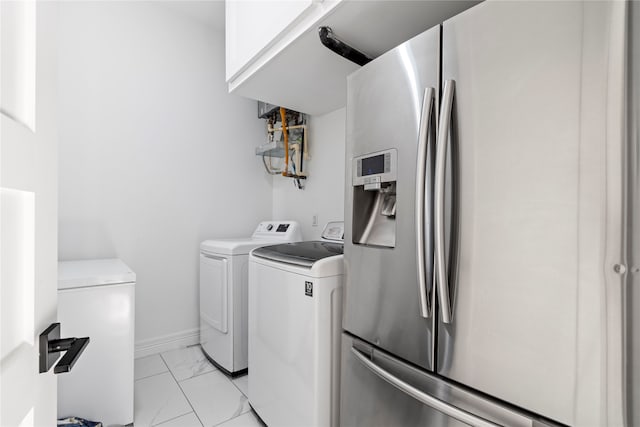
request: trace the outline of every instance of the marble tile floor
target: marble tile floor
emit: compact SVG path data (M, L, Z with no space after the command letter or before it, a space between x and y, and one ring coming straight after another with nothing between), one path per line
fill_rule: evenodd
M152 426L169 427L264 427L249 405L247 397L248 379L246 375L232 380L221 372L206 359L199 345L195 345L142 358L135 359L134 415L134 427L148 427Z

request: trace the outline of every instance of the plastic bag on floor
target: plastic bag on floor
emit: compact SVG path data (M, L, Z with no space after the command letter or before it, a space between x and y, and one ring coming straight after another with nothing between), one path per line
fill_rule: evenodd
M60 427L103 427L102 422L91 421L87 420L77 417L70 417L65 419L61 419L57 421L57 426Z

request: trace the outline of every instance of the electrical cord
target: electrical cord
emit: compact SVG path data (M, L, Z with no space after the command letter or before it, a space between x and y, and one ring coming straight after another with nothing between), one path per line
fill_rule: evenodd
M304 190L304 186L299 178L294 178L294 179L293 183L296 188L300 190ZM296 166L294 156L295 155L291 154L291 163L294 175L297 175Z

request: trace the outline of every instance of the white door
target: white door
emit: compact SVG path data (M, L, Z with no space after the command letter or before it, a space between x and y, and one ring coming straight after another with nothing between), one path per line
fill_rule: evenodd
M57 319L57 135L55 111L56 93L56 4L47 2L0 1L1 38L0 61L1 65L0 112L0 292L0 426L54 426L56 417L56 380L53 370L39 375L38 356L38 334Z
M211 326L224 334L228 332L227 322L228 294L228 264L227 259L204 254L200 254L200 308L201 318Z

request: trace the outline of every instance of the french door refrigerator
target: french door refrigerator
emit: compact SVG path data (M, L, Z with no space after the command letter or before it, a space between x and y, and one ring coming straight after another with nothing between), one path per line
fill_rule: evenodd
M629 138L627 127L638 119L627 115L630 47L640 45L629 40L634 21L628 18L633 5L623 2L502 2L486 1L421 34L373 61L348 77L345 214L345 310L343 320L340 417L342 426L542 426L551 425L596 426L631 425L634 414L630 376L635 357L627 351L632 339L627 293L630 277L639 270L628 260L632 253L630 195L637 201L637 179L628 174L637 160L637 138Z

